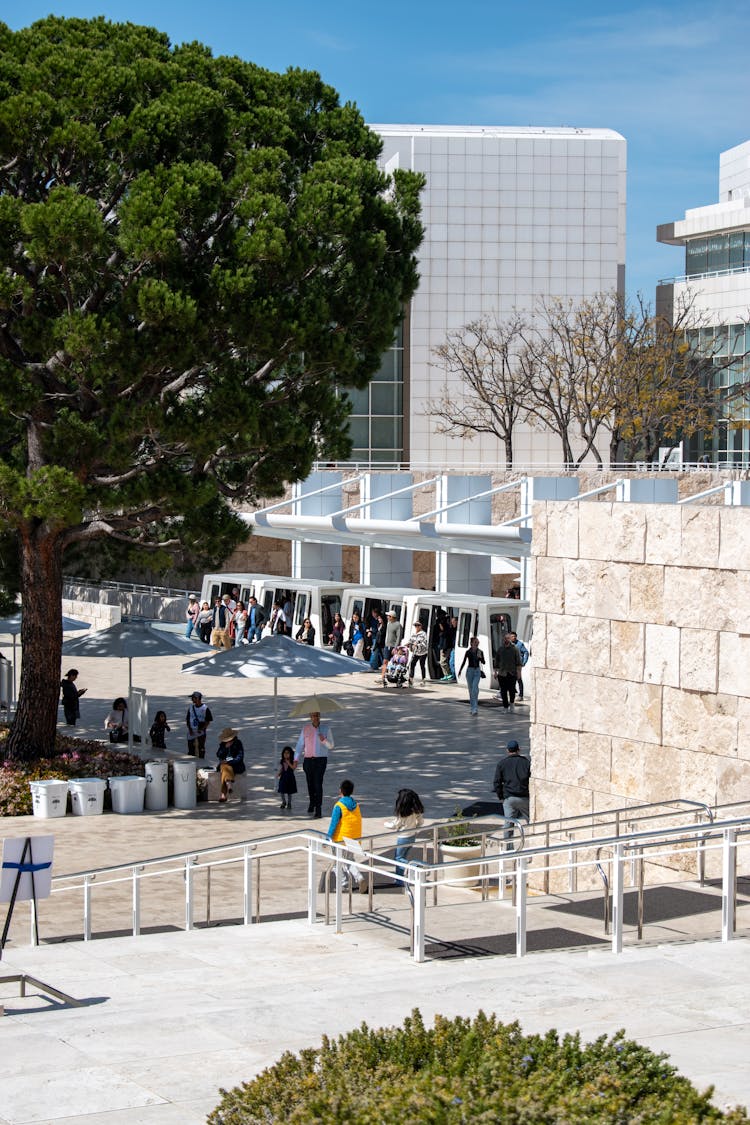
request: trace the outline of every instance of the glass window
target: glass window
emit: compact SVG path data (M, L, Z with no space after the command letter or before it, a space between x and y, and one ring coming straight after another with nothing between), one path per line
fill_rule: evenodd
M396 418L374 418L371 419L371 442L373 449L392 449L400 444L397 439L397 424L401 420Z
M352 407L351 411L352 415L367 415L369 412L369 388L365 388L361 390L351 389L347 389L347 395Z
M393 415L401 413L402 405L402 387L400 383L382 383L378 382L371 385L371 410L373 415Z
M687 243L686 248L686 266L685 271L688 276L706 272L707 264L707 243L705 239L698 239Z
M718 235L710 237L707 241L708 242L707 251L707 268L708 272L720 271L728 268L729 254L729 241L727 236Z
M349 433L353 446L360 447L365 449L369 448L370 443L369 438L369 419L366 415L365 417L351 417L349 421Z
M736 232L729 235L729 268L741 268L745 263L745 232Z

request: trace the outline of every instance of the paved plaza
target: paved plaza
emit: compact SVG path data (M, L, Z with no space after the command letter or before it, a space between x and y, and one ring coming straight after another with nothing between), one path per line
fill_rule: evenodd
M290 868L277 868L263 895L263 916L280 919L249 927L224 923L182 932L179 912L169 921L169 900L144 904L143 935L81 941L81 902L64 906L57 895L40 906L41 947L28 947L28 907L20 905L0 973L26 972L84 1002L80 1008L64 1007L30 990L20 998L17 985L0 985L6 1016L0 1020L0 1122L75 1122L114 1125L202 1122L219 1099L218 1089L248 1079L288 1049L299 1049L360 1024L393 1025L418 1006L425 1017L492 1011L529 1031L580 1030L585 1040L619 1029L669 1056L676 1066L700 1086L715 1083L717 1104L750 1103L749 943L740 925L738 939L724 946L715 939L721 928L712 901L697 928L706 938L694 943L691 930L666 912L641 945L627 944L622 956L612 955L597 914L562 899L555 906L560 934L577 933L577 949L554 948L554 935L543 941L541 914L530 914L529 955L520 961L513 956L513 913L509 903L466 903L472 892L456 891L427 912L427 962L418 965L409 958L409 900L394 887L378 889L370 916L366 896L354 896L354 913L338 936L331 925L309 926L304 915L304 878ZM377 832L389 814L397 787L409 784L422 794L428 819L447 817L458 807L492 800L491 781L496 759L510 736L527 746L528 707L506 716L489 698L472 719L464 689L444 685L385 692L364 673L330 682L278 680L280 740L294 742L300 722L286 718L293 705L315 689L338 698L346 710L331 719L336 742L326 777L326 812L341 777L352 777L365 814L365 832ZM134 661L134 683L149 689L149 714L164 708L170 719L169 752L183 753L188 695L203 690L216 718L208 744L213 752L222 726L235 726L244 740L249 771L247 802L127 816L6 819L2 836L55 833L55 875L256 838L285 830L326 827L307 818L303 791L291 816L280 811L274 790L273 681L190 677L180 673L181 656ZM99 736L112 699L127 689L126 661L81 659L76 659L83 687L81 733ZM110 918L95 906L95 932L126 933L128 912ZM221 882L217 883L216 921L234 921L235 910L221 911ZM465 941L468 916L474 939Z

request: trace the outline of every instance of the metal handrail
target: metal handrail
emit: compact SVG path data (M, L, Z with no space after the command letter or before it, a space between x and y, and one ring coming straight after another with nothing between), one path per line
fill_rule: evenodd
M470 861L483 883L483 893L496 880L499 899L503 900L506 879L513 881L512 903L517 915L517 955L525 954L526 888L530 864L536 861L539 872L591 867L593 861L580 853L595 850L598 864L604 851L610 850L609 865L614 865L615 879L612 895L614 908L613 951L621 950L623 869L628 855L634 865L642 864L645 851L653 857L672 854L675 847L698 845L699 851L723 849L722 906L722 940L729 940L736 924L736 848L750 836L750 815L690 826L659 827L623 835L618 822L617 832L570 844L570 840L509 850L508 830L524 827L501 817L494 833L485 822L483 853ZM308 921L312 924L317 920L315 862L326 857L337 865L346 861L347 846L330 842L317 830L289 831L264 838L89 871L53 877L53 894L82 888L84 896L84 939L91 939L91 893L93 885L101 886L133 880L133 935L140 934L140 887L144 878L179 872L185 879L185 929L193 929L195 901L195 870L242 863L244 884L244 925L260 919L259 889L261 860L297 852L308 855ZM370 889L376 875L384 875L408 888L412 904L413 953L416 960L424 960L424 924L427 890L448 877L453 885L461 885L469 877L455 878L450 873L466 861L428 862L424 851L422 860L409 861L397 876L394 859L372 848L357 855L356 863L369 874ZM426 846L435 839L435 828L444 828L448 822L422 829L421 843ZM342 925L340 883L337 879L335 923L338 932ZM371 842L396 835L393 831L373 835ZM640 899L639 936L642 932L642 903ZM210 896L207 901L207 919L210 923ZM253 888L257 892L253 911ZM558 862L568 851L567 861ZM476 826L476 818L465 823ZM487 851L495 843L498 851ZM217 858L205 862L211 854Z

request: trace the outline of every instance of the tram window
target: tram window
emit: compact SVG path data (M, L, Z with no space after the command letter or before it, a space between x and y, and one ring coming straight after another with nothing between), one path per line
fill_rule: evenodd
M263 606L267 619L270 619L273 603L273 595L272 591L268 590L263 593Z
M464 648L468 648L470 643L472 632L472 613L463 611L460 615L457 636L457 645Z
M299 626L303 625L305 619L308 615L307 610L308 595L304 593L298 593L296 598L294 620L295 624Z
M219 597L220 591L220 585L216 583L212 583L209 598L210 604L212 608L217 597Z
M324 595L321 599L321 619L322 643L327 644L330 638L334 615L338 611L340 614L341 604L341 600L339 595Z
M253 594L253 587L249 586L243 586L241 589L241 595L240 599L247 608L250 596Z
M430 613L428 608L424 607L419 609L418 619L421 623L423 629L428 632Z

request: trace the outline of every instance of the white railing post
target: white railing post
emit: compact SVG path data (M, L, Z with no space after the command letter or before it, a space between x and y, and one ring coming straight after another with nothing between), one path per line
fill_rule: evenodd
M425 900L426 892L424 867L420 866L409 866L405 872L407 879L409 874L413 875L414 881L413 892L414 896L413 907L414 924L413 929L413 958L415 962L422 963L425 959Z
M197 861L197 856L192 855L185 857L185 927L186 931L191 931L194 926L193 918L194 916L194 882L193 878L194 866Z
M91 887L92 877L85 874L83 886L83 933L84 941L89 941L91 938Z
M342 933L342 877L341 848L336 848L335 873L335 933L338 934Z
M132 873L132 910L133 936L139 936L141 924L140 905L140 873L143 867L134 866Z
M38 945L37 935L38 935L36 899L29 899L30 911L30 945L33 947Z
M613 855L612 912L612 952L618 954L622 952L623 908L623 896L624 870L625 864L622 843L614 844Z
M515 876L516 884L515 888L516 904L516 956L520 958L526 955L527 921L527 882L528 860L526 856L520 855L516 861Z
M733 939L735 927L735 898L736 876L736 829L731 828L724 830L722 848L722 942L727 942Z
M307 877L308 887L307 891L308 907L308 922L311 926L316 922L317 912L316 861L316 857L318 853L318 845L316 840L307 839Z
M253 923L252 898L253 885L252 872L252 856L253 848L249 845L245 845L243 849L243 924L246 925Z

